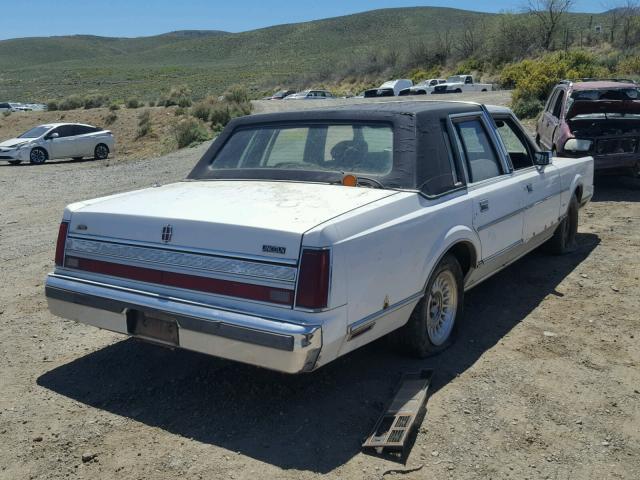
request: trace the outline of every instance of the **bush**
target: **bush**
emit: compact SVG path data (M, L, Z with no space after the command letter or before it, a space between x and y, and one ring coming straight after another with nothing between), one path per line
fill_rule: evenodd
M181 120L173 126L172 131L174 137L177 143L178 148L183 148L193 144L207 140L210 137L207 131L197 119L190 117Z
M58 110L69 110L78 109L84 106L85 102L83 98L77 95L73 95L62 100L58 105Z
M3 117L5 117L5 118L10 116L12 112L9 110L5 110L7 111L3 111Z
M225 100L232 103L245 103L249 101L249 93L246 87L239 85L232 85L223 95Z
M512 110L520 119L535 118L541 112L544 107L544 103L537 98L533 97L520 97L515 99L512 103Z
M116 121L118 117L116 113L112 111L111 111L105 116L104 121L107 126L110 125L111 125Z
M177 105L184 108L191 106L191 90L186 86L178 86L171 89L168 96L163 100L159 103L166 107L173 106Z
M99 108L107 102L107 98L103 96L95 96L93 97L89 97L84 99L84 108L87 109Z
M147 107L152 107L156 106L156 101L154 100L149 100L147 104L149 106Z
M174 112L174 115L177 116L182 116L186 114L187 112L187 110L185 108L181 107L177 107Z
M211 127L214 132L219 132L228 124L231 119L241 116L247 115L251 113L251 104L247 102L243 103L237 103L217 102L211 107L210 114Z
M152 130L151 119L149 110L143 110L138 116L138 128L136 138L138 139L146 136L150 134Z
M621 61L618 65L618 71L623 74L629 75L636 75L640 74L640 56L632 56L634 57L629 57Z
M109 110L112 111L116 111L120 109L120 105L116 103L112 103L109 107Z
M536 99L540 101L545 101L552 88L561 80L586 77L599 77L608 75L608 70L597 63L597 58L588 52L580 51L572 52L559 52L548 54L536 59L523 61L505 66L501 72L500 81L503 88L514 88L513 100L514 104L519 100L526 101L530 99Z
M191 110L191 115L205 122L209 121L211 112L211 104L205 101L201 101L193 106Z
M142 105L141 104L138 99L134 98L133 98L126 100L126 107L130 109L136 109L140 107Z
M49 111L57 111L59 108L58 103L59 102L51 100L53 101L49 101L46 103L48 112Z

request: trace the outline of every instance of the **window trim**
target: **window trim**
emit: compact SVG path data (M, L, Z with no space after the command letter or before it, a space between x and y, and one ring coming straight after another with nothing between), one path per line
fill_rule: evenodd
M463 167L465 178L465 182L467 186L474 186L495 181L511 174L513 171L509 162L505 160L504 146L500 143L503 148L498 148L498 141L495 136L497 133L492 125L488 125L486 109L481 111L453 114L448 116L449 128L455 139L455 145L452 145ZM485 130L490 147L492 148L496 157L501 173L497 176L473 182L470 175L468 162L461 139L456 128L456 124L468 120L478 120Z
M520 133L514 132L517 137L524 143L532 162L530 166L516 170L507 149L507 156L511 165L511 169L514 174L536 168L534 161L535 152L538 151L529 135L526 133L517 119L512 113L497 113L492 115L493 120L509 120L515 128ZM499 135L499 132L496 127L497 134Z

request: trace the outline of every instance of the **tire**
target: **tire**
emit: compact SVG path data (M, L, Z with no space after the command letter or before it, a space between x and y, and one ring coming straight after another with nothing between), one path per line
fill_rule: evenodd
M36 165L40 165L45 163L48 158L48 153L44 149L40 147L36 147L31 150L30 155L30 163Z
M77 161L79 161L83 159L83 157L72 157L72 160Z
M9 160L8 163L12 165L18 165L23 161L21 160Z
M437 265L428 281L424 296L416 306L407 324L394 333L396 346L404 353L415 357L422 358L436 354L447 348L452 342L463 315L464 292L462 270L459 263L453 255L447 254Z
M459 88L455 90L454 93L462 93L462 90Z
M106 144L100 143L95 147L94 152L94 159L99 160L103 160L108 158L110 151L109 153L109 149Z
M548 242L548 246L551 253L558 255L574 252L577 246L576 239L578 220L579 203L576 195L573 195L568 208L566 216L558 226L553 236Z

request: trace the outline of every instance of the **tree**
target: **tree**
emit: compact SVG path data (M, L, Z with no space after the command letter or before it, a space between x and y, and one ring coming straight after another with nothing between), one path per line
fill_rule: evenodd
M526 10L536 19L541 39L542 47L546 50L550 50L556 33L560 26L566 13L570 10L573 5L573 0L528 0Z

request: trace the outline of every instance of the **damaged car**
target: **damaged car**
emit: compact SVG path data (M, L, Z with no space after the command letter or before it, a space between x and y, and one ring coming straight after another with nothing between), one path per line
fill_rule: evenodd
M563 81L554 88L537 123L536 140L541 147L553 151L555 155L569 157L593 156L595 161L595 172L600 173L625 174L640 176L640 87L632 80L590 80L588 81Z

